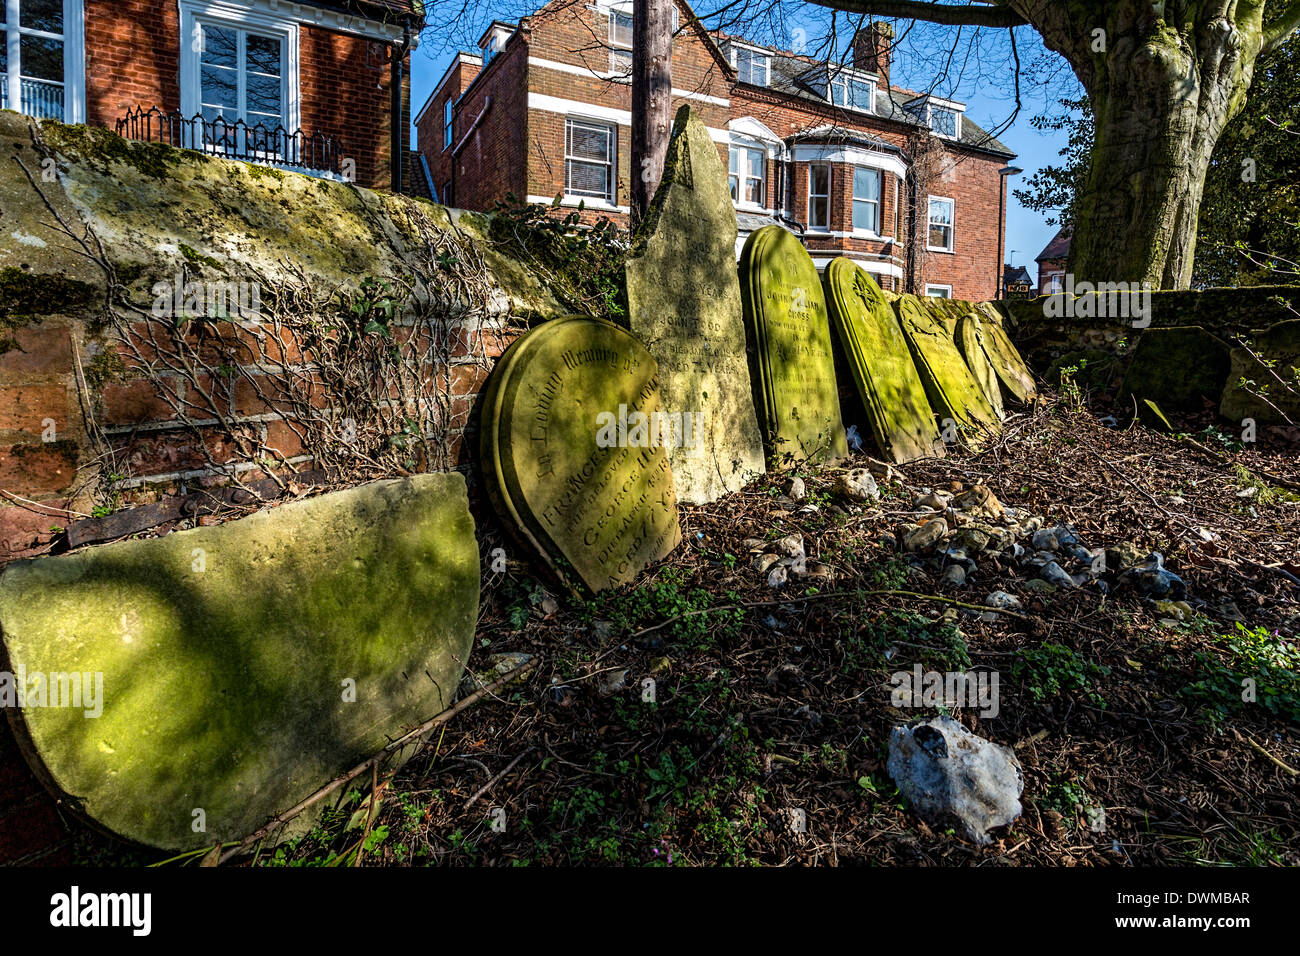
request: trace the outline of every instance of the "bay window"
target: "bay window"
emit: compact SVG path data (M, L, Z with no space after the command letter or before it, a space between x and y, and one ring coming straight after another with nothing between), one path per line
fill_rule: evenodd
M766 155L764 150L743 146L730 146L729 181L733 201L738 204L763 207L765 198L765 177Z
M853 209L853 229L878 234L880 221L879 211L880 207L881 175L879 170L859 166L854 168Z
M813 163L808 168L809 205L808 210L808 225L810 229L828 230L830 226L830 195L831 173L830 166L822 163Z

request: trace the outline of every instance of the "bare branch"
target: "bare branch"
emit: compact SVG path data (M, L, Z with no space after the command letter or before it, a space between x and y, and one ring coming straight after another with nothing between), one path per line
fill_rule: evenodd
M1013 10L993 3L946 4L921 0L811 0L817 5L847 12L882 17L894 17L916 19L942 24L1009 28L1026 24L1026 20Z

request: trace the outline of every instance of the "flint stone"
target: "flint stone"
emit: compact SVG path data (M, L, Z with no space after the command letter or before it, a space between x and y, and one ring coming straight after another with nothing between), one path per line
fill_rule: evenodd
M735 260L737 225L726 173L717 150L701 120L684 105L678 112L667 151L662 180L629 252L626 271L630 329L658 362L662 402L667 411L691 415L691 448L676 442L668 452L679 500L693 504L704 504L737 490L764 471L763 449L745 354L745 331Z
M980 389L939 316L914 295L906 294L899 297L894 304L899 321L932 408L940 419L951 419L959 429L970 433L985 430L995 433L1001 430L1000 420Z
M981 845L991 844L990 829L1011 824L1020 816L1023 779L1020 763L1012 750L973 734L951 717L941 716L896 727L891 734L887 771L920 818L933 825L958 822L968 840Z
M11 671L103 674L102 715L91 719L78 707L7 708L24 755L47 787L68 795L66 804L115 835L153 847L179 852L241 839L451 704L476 630L481 567L463 476L454 472L383 481L276 507L229 523L10 564L0 576L0 632ZM192 830L194 808L204 810L206 832ZM355 702L346 700L347 680L355 681Z
M676 494L665 447L654 443L653 427L635 428L632 416L643 415L650 421L660 408L657 362L630 334L613 324L580 316L550 320L518 339L500 359L489 383L483 409L482 460L488 493L510 527L545 559L561 578L568 579L566 564L592 592L630 582L647 566L665 558L680 541ZM626 409L628 428L612 436L600 425L602 415L621 417L619 409Z
M948 531L947 522L941 518L935 518L907 534L904 543L906 550L912 552L919 552L932 549L943 540Z
M836 385L827 312L819 277L810 255L794 234L774 224L754 231L745 242L739 265L751 374L770 467L784 469L805 461L824 462L846 457L847 447Z
M830 315L846 355L876 443L889 461L904 462L927 457L944 457L945 451L931 407L890 303L869 273L845 257L834 259L825 270L824 281Z
M879 498L880 494L878 486L873 476L869 470L864 468L856 468L837 476L834 486L834 492L849 500L862 502Z

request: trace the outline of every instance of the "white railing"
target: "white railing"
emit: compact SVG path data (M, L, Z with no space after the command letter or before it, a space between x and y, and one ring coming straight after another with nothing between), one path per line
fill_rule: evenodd
M21 91L21 112L39 119L53 119L62 121L64 114L64 88L62 83L22 77L20 81ZM5 103L8 99L6 82L6 90Z

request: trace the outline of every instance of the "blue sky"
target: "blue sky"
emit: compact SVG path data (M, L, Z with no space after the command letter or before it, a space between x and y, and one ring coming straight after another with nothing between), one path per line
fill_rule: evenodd
M1056 227L1046 225L1041 214L1024 209L1009 191L1021 184L1039 168L1056 162L1066 139L1064 132L1039 132L1028 121L1049 107L1059 94L1022 79L1022 109L1010 127L997 137L1018 155L1011 163L1025 172L1008 180L1006 260L1025 266L1036 280L1035 257L1055 234ZM1013 90L1008 71L987 70L993 77L961 80L934 90L938 93L967 103L967 115L985 129L994 129L1006 120L1014 105ZM452 51L439 49L438 39L426 35L412 60L412 107L414 116L424 104L453 57ZM927 67L931 60L912 51L900 51L893 73L894 82L916 89L927 89L930 84ZM1021 29L1021 58L1026 64L1036 57L1049 57L1030 31ZM467 32L477 36L492 18L490 14L481 16L482 23Z

